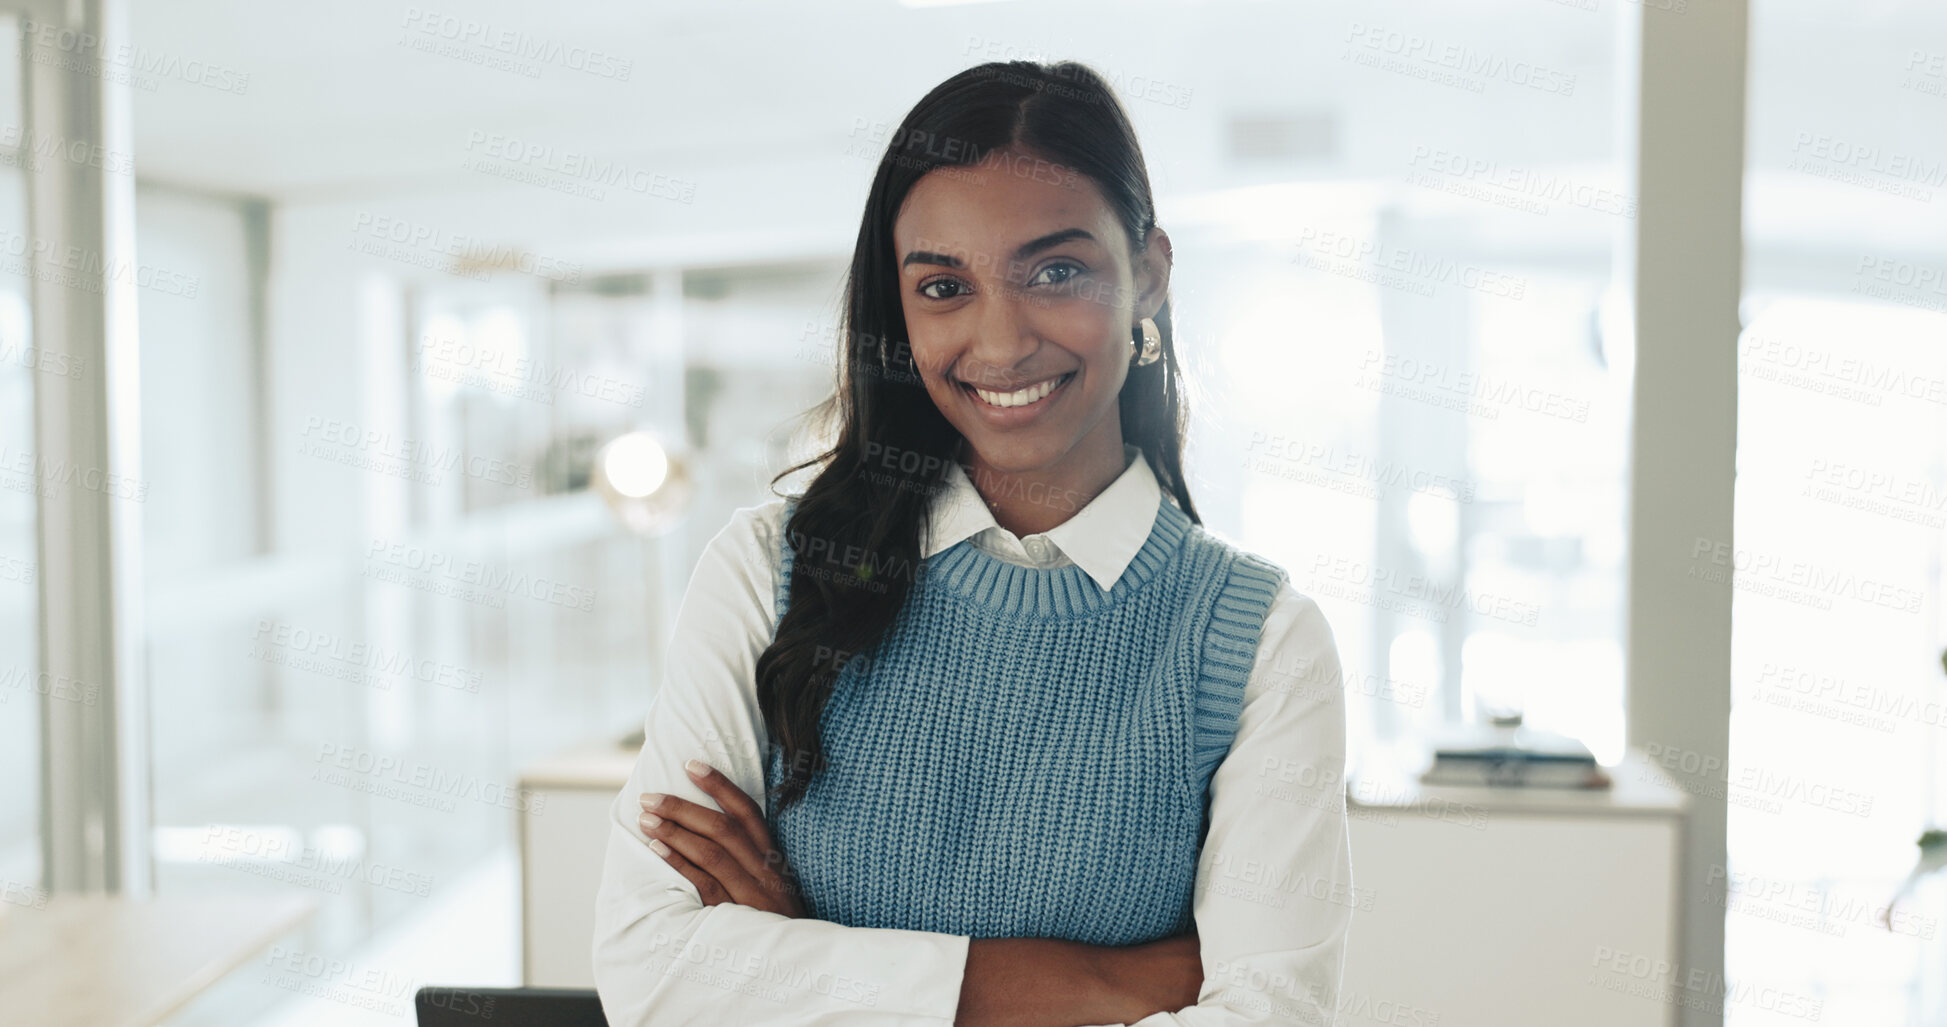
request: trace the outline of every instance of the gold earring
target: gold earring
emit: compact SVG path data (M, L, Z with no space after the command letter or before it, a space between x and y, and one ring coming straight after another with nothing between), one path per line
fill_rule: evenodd
M1145 366L1153 363L1161 357L1161 333L1153 318L1145 317L1140 322L1142 340L1139 351L1134 361L1135 366ZM1132 347L1135 342L1132 337Z

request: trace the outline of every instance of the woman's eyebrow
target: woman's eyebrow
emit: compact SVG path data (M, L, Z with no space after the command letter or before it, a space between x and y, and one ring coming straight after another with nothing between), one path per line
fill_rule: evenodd
M1022 260L1041 250L1049 248L1074 239L1096 240L1092 234L1079 227L1071 227L1039 237L1017 248L1013 255L1013 259Z
M1100 242L1089 232L1077 226L1053 232L1030 241L1017 248L1012 256L1015 261L1023 260L1037 252L1076 239ZM964 262L951 255L916 250L908 254L901 263L902 268L919 263L939 265L957 269L964 266Z

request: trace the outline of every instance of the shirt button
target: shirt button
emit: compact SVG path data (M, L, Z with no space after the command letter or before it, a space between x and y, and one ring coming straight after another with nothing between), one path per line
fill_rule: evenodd
M1030 537L1026 542L1026 548L1029 555L1037 561L1045 561L1049 558L1050 544L1040 537Z

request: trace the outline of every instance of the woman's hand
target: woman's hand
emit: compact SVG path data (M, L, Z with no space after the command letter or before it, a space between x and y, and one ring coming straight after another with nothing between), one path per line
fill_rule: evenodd
M1196 1005L1204 977L1198 937L1194 927L1184 934L1130 946L1103 946L1050 938L972 938L955 1019L957 1027L1016 1027L1085 1024L1133 1024L1157 1012L1174 1012Z
M695 886L704 905L732 902L794 918L806 916L796 879L771 841L762 811L750 797L716 770L693 759L685 767L697 784L721 806L721 812L672 795L643 794L641 825L651 848Z

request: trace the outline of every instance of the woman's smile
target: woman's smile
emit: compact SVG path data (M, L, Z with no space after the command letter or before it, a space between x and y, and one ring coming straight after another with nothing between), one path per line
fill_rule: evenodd
M1069 372L1012 391L1001 392L978 388L964 381L960 382L961 392L988 423L1001 428L1015 427L1035 420L1065 394L1067 385L1077 376L1078 370Z

